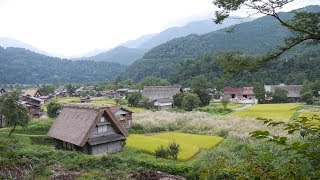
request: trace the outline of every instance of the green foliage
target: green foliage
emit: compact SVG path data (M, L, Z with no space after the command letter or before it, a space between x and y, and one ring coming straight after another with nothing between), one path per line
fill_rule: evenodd
M158 78L153 76L148 76L146 77L139 83L138 84L139 87L150 86L166 86L171 84L165 79Z
M43 95L47 95L54 94L54 90L57 88L53 85L44 85L42 86L41 86L39 90Z
M288 134L292 134L298 132L303 139L304 140L296 140L292 142L288 142L288 137L279 135L272 135L267 131L263 131L259 130L250 133L252 137L260 139L267 139L272 142L274 142L280 145L284 145L286 147L285 150L292 151L305 157L309 159L310 163L316 171L320 171L320 143L319 145L320 139L320 118L316 116L311 117L301 117L293 122L282 122L274 121L270 119L261 119L269 126L277 126L282 125Z
M302 94L300 99L302 102L306 102L308 104L313 104L314 103L313 99L313 95L312 91L308 91Z
M143 108L148 109L148 110L153 108L154 106L153 102L151 101L146 97L142 97L140 101L140 106Z
M169 152L167 148L166 148L162 145L158 147L155 151L155 156L158 158L166 158L164 159L168 158L170 152Z
M13 129L10 131L9 135L9 137L14 130L15 130L16 126L23 126L23 127L27 126L27 125L29 121L28 110L23 105L19 103L19 93L15 92L10 92L12 93L7 93L1 96L0 97L0 114L4 116L6 118L7 122L9 125L13 125Z
M61 110L62 106L61 104L55 101L51 101L47 106L47 111L48 117L53 118L54 118L58 116L58 111Z
M230 101L229 97L225 96L221 99L221 103L224 108L226 108L229 103L230 103Z
M191 93L186 93L182 100L181 105L182 109L186 110L187 111L191 111L195 108L199 107L200 101L199 97L195 94Z
M117 76L123 70L125 66L120 64L105 62L97 62L80 60L78 61L72 61L58 58L50 57L32 52L24 49L18 48L5 48L0 47L0 76L2 77L0 80L0 84L9 84L16 83L25 84L46 83L79 82L93 82L111 80Z
M253 91L255 96L258 100L258 102L264 102L265 100L265 91L264 84L262 83L256 82L258 83L254 83L253 87Z
M275 88L274 92L272 96L273 97L272 102L277 103L284 103L288 102L287 94L288 94L287 90L280 88Z
M170 142L168 148L168 152L171 157L175 160L177 160L179 152L181 151L180 146L180 145L175 142Z
M136 107L138 106L140 101L142 98L142 94L139 92L134 92L130 94L129 93L127 100L128 100L128 104L132 106Z
M174 106L178 107L179 108L183 107L182 106L182 102L185 95L184 93L179 93L173 96L174 103L173 101Z

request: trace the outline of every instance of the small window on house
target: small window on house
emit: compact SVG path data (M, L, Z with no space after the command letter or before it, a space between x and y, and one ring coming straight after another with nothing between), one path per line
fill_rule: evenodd
M98 133L103 133L108 131L107 125L101 125L103 126L98 126Z
M105 122L105 118L106 117L102 116L100 121L101 123Z

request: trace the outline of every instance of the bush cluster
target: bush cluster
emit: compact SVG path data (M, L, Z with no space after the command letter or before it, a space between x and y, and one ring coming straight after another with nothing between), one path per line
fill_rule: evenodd
M163 145L159 146L155 151L155 156L158 158L166 158L170 157L175 160L177 160L178 155L181 150L180 147L180 145L175 142L170 142L168 146L169 147L164 147Z

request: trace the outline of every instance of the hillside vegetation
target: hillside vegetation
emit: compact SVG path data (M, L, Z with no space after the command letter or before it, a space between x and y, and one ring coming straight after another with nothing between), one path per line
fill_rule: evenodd
M106 81L114 79L124 68L126 66L120 64L105 62L81 61L74 61L46 56L27 50L20 48L4 48L0 47L0 84L9 84L16 83L25 84L48 83L71 82L87 82Z
M168 78L179 67L181 63L189 59L193 59L204 54L210 54L228 51L239 51L246 54L263 54L275 48L283 43L284 38L289 36L290 32L280 25L280 23L276 21L271 17L264 16L253 21L239 24L229 28L223 29L202 35L197 35L193 34L188 36L174 39L158 46L152 49L145 54L142 59L135 62L130 66L126 70L123 74L124 77L129 77L134 80L138 81L149 75L164 78ZM281 13L281 15L284 19L292 17L292 13ZM320 6L310 6L306 8L307 11L316 9L320 10Z

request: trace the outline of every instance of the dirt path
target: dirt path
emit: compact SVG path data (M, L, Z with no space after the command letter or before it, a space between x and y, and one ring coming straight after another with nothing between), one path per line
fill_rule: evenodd
M235 111L239 111L245 109L246 109L252 106L252 104L245 104L247 105L237 108L232 109Z

